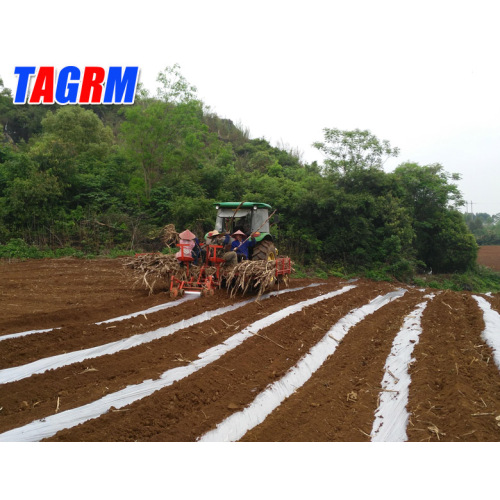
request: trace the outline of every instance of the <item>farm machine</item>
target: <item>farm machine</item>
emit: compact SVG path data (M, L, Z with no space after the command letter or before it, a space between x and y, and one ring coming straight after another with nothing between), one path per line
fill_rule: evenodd
M270 231L270 220L275 212L268 214L272 207L265 203L243 202L224 202L215 204L216 214L215 231L222 235L230 235L240 231L248 237L254 238L255 244L249 250L249 259L239 263L229 271L225 266L226 261L221 256L224 250L223 245L213 244L207 244L203 252L204 258L201 267L191 270L194 258L185 252L182 243L177 244L181 249L179 259L186 268L186 279L179 279L175 275L171 277L170 292L171 297L181 296L186 292L192 292L213 295L214 289L230 282L239 281L239 286L246 290L254 282L255 287L258 283L263 291L263 283L267 286L274 283L288 282L288 276L292 271L292 263L290 257L278 257L274 239ZM207 233L205 239L211 234Z

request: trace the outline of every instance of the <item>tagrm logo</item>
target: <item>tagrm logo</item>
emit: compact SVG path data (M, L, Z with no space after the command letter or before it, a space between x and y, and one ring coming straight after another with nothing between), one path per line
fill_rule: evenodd
M15 96L14 104L60 104L133 104L138 80L139 70L137 66L124 67L118 66L113 66L106 72L104 68L95 66L84 67L83 73L77 66L67 66L58 71L52 66L42 66L38 68L34 66L16 66L15 73L19 77ZM33 86L29 85L32 78L34 78Z

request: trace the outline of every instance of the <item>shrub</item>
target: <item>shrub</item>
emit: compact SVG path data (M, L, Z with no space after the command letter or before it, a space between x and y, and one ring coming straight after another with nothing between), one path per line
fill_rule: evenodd
M30 246L23 240L19 238L15 238L10 240L6 245L0 245L0 258L16 258L20 259L37 258L44 258L44 253L34 246Z

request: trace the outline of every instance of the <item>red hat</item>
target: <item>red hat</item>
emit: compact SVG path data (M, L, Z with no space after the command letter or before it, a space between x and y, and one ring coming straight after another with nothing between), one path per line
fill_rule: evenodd
M179 234L179 237L180 239L189 240L195 239L196 237L191 231L187 230L186 230Z

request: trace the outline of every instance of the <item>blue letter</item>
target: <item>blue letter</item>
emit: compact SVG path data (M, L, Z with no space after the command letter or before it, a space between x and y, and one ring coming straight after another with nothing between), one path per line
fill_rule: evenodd
M15 97L14 104L25 104L27 97L27 92L29 80L31 75L35 74L36 70L36 67L26 67L23 66L19 67L15 67L15 74L19 75L18 83Z
M110 67L109 69L103 104L133 104L135 96L135 92L138 79L138 67L126 67L124 72L123 79L121 77L121 67ZM123 95L125 91L125 100L123 100Z
M77 102L78 93L80 76L80 71L78 67L72 66L65 67L59 72L55 96L56 102L60 104L65 104L69 103L74 104ZM68 83L71 75L71 81L78 81L78 83ZM66 95L66 90L68 91Z

